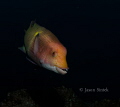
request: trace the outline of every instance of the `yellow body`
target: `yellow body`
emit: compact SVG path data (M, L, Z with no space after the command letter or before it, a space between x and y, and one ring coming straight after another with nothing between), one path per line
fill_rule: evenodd
M31 23L28 29L25 33L24 41L26 53L31 57L31 59L39 65L40 65L48 69L57 73L64 74L68 73L66 71L68 70L68 66L66 60L66 56L67 52L66 48L62 45L56 36L50 31L43 27L38 25L38 24L31 22Z

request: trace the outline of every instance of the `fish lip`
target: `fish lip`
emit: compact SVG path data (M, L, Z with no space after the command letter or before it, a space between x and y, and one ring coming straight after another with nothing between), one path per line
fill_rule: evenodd
M66 71L60 68L56 67L56 69L58 72L59 73L63 75L65 75L67 73L68 69L66 69Z
M60 68L56 66L53 66L49 64L47 64L42 61L40 61L40 65L45 68L49 70L54 71L56 73L64 75L67 73L68 69L69 68ZM65 70L66 70L66 71L65 72Z

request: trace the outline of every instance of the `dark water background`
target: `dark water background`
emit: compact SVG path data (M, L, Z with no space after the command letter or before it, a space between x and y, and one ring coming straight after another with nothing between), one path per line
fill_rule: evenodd
M11 1L1 1L0 6L0 58L0 94L2 95L6 93L7 91L25 88L38 90L42 88L54 86L59 86L63 85L71 88L82 98L86 99L107 98L119 98L120 92L120 30L120 2L116 1L98 0L97 1L91 0L76 0L72 1L68 0L62 0L56 1L52 0L34 1L35 2L29 1L20 0L15 2ZM63 76L47 70L43 68L40 68L32 64L26 60L25 56L22 52L17 49L17 47L22 46L23 42L24 33L24 29L27 29L29 25L32 20L36 20L38 24L45 27L50 30L55 34L68 50L67 61L70 68L68 74ZM79 91L79 88L105 88L107 87L110 92L92 93L87 93L85 94Z

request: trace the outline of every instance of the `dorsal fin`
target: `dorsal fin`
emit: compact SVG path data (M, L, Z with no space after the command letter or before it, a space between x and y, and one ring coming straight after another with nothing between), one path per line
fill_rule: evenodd
M33 27L35 23L35 21L31 21L30 26L31 27Z
M26 33L26 30L23 31Z
M30 26L31 27L33 27L36 22L36 18L34 21L31 21Z

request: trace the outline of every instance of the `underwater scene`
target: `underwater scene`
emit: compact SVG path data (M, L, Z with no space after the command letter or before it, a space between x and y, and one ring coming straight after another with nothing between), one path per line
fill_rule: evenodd
M0 6L0 11L1 15L0 20L0 84L0 107L120 107L120 2L118 1L96 0L98 1L90 0L52 0L26 1L22 0L14 1L9 1L1 1Z

